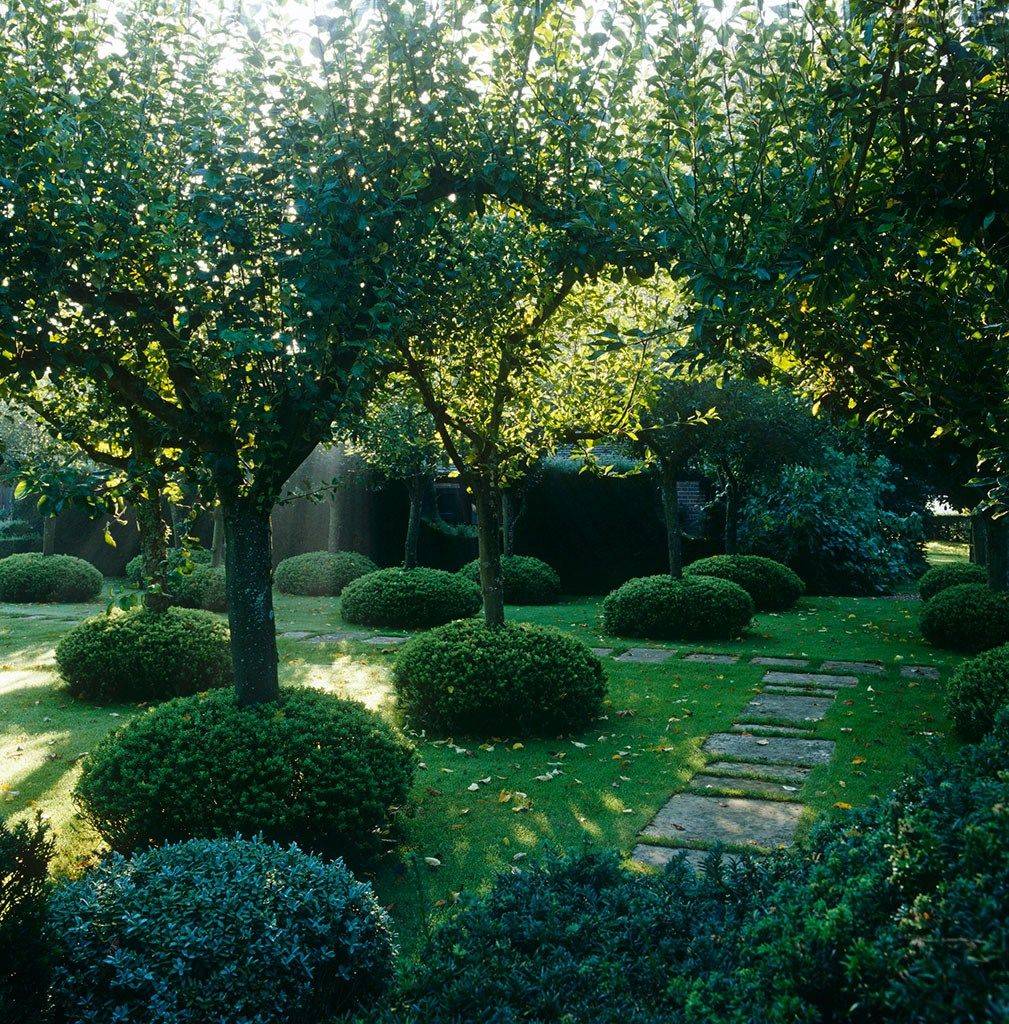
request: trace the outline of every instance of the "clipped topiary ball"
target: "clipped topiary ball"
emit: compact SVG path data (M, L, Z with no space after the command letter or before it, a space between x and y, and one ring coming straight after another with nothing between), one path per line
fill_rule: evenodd
M324 1021L382 993L391 982L395 949L387 916L368 885L357 881L340 860L326 862L297 849L257 840L195 840L145 851L128 859L114 853L78 880L57 887L48 912L54 961L52 994L59 1020L135 1024L260 1024Z
M663 640L731 639L739 636L754 615L754 604L748 593L736 583L710 576L686 576L674 579L666 574L630 580L606 597L603 603L604 628L610 635Z
M939 591L925 603L920 622L922 636L937 646L967 653L975 653L1009 642L1009 593L992 591L988 586L979 584L959 584Z
M376 714L357 703L311 689L285 689L278 700L242 708L231 690L219 690L174 700L142 714L99 743L85 762L75 796L86 817L114 850L127 851L140 846L198 837L212 838L258 834L326 854L355 855L373 846L375 830L389 824L392 808L405 803L414 774L415 756L411 745Z
M184 608L194 608L217 612L226 612L228 608L226 589L226 577L224 568L201 565L186 574L177 573L170 578L169 585L173 603Z
M411 639L396 655L394 684L403 708L420 722L442 732L460 732L473 735L548 735L579 730L598 716L607 689L601 662L582 642L560 631L526 624L511 624L495 629L473 620L453 622Z
M177 573L181 567L210 565L212 558L212 553L204 548L194 545L185 549L174 547L169 548L166 565L169 573ZM144 583L144 569L142 556L138 554L128 561L125 568L126 579L129 584L136 588L142 587Z
M56 662L72 696L98 702L118 702L161 701L231 684L233 679L228 627L206 612L172 607L161 614L141 608L92 617L73 628L61 638L56 648Z
M953 673L946 685L945 705L959 735L967 741L977 741L990 731L999 713L1009 702L1009 645L1004 645L987 651L962 663Z
M699 560L689 565L684 572L690 575L700 575L725 579L737 584L748 592L757 611L780 611L791 609L804 591L804 584L800 577L789 567L775 560L761 556L736 554L715 556Z
M377 569L375 563L365 556L355 552L334 552L316 551L293 556L283 560L278 564L274 574L274 583L277 590L282 593L305 596L339 596L350 582Z
M347 586L341 598L341 614L345 622L378 628L425 629L474 615L481 605L481 595L478 587L460 575L429 568L388 568L361 577Z
M924 573L919 580L918 585L919 595L926 601L942 590L961 584L987 584L988 580L987 570L983 566L968 562L958 562L935 566Z
M104 580L101 572L85 560L69 555L43 555L39 553L12 554L0 560L0 601L32 603L70 603L91 601L98 597Z
M507 604L540 605L556 603L561 593L560 577L552 567L540 559L530 556L513 555L502 557L502 565L504 588L504 599ZM479 587L480 581L480 560L474 560L460 569L459 573Z

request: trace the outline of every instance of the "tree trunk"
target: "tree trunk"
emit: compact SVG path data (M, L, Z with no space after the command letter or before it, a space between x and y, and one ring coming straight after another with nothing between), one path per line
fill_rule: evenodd
M50 555L54 553L55 539L55 532L56 522L54 517L50 517L43 520L42 551L42 555Z
M987 544L987 563L989 583L992 589L999 591L1009 590L1009 515L996 519L989 517L986 524Z
M340 550L339 543L340 511L338 499L335 489L330 489L327 500L328 508L327 552L334 553Z
M479 481L475 487L474 494L478 520L477 527L481 585L485 623L490 628L502 628L505 622L501 540L499 514L499 495L495 487L487 481Z
M668 555L669 572L671 577L680 578L683 574L682 536L679 513L676 472L674 467L660 463L660 486L664 515Z
M213 528L211 552L211 564L214 568L221 566L224 560L224 551L225 545L223 515L220 507L216 507L213 513Z
M424 480L422 476L414 476L408 481L409 509L404 552L404 569L414 569L418 563L418 556Z
M274 700L279 696L278 659L272 593L272 536L269 512L248 502L236 501L222 506L225 532L226 589L236 693L239 704L248 705Z
M514 544L516 528L519 514L518 502L513 488L507 488L501 492L501 507L503 546L503 555L510 558L514 553Z
M971 516L971 531L970 560L976 564L987 565L987 521L984 513L974 512Z
M726 554L736 554L738 549L738 500L734 484L729 483L725 489L724 549Z
M168 527L163 513L160 490L153 492L136 493L131 497L139 532L145 587L143 600L146 608L155 612L163 612L169 607L168 584Z

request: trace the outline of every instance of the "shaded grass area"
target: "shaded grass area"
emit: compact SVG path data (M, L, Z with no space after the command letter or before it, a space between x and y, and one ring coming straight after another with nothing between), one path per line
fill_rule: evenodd
M424 767L386 855L373 864L372 875L381 899L391 908L407 949L422 941L427 917L450 905L461 891L480 887L545 844L572 849L585 844L631 850L637 833L676 789L682 789L706 761L700 746L709 734L727 729L759 686L764 669L747 663L753 655L808 657L813 663L832 658L882 661L888 670L839 695L817 733L838 743L832 764L815 770L799 794L810 816L838 803L856 806L891 789L908 768L915 747L930 740L948 746L948 726L941 709L940 683L901 678L901 663L931 664L945 669L957 659L924 645L917 633L918 602L898 599L805 599L795 612L759 616L744 639L712 645L668 645L677 655L664 664L631 664L605 659L611 695L603 718L581 735L532 740L503 736L483 745L460 737L434 739L413 733ZM131 707L92 707L72 701L61 689L51 661L54 644L70 624L97 606L0 606L0 809L19 815L41 807L60 836L55 872L75 874L92 860L101 845L76 817L70 795L79 770L79 757L136 711ZM399 718L391 688L392 653L360 643L314 644L301 640L280 639L281 671L285 684L316 686L361 701L410 731ZM604 636L598 623L599 599L587 597L544 608L511 608L511 618L562 627L593 645L624 650L634 642ZM336 599L277 597L278 630L323 633L345 629ZM696 649L738 654L741 661L731 666L685 663L680 656Z

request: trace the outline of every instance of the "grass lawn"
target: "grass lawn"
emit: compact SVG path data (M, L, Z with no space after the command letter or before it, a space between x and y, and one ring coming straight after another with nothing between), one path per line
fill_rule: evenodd
M791 613L758 616L743 640L715 645L669 645L681 653L704 650L738 653L741 662L731 666L684 663L679 657L658 665L605 661L611 693L605 716L582 736L523 741L503 736L488 744L415 736L423 766L390 853L374 865L373 878L381 899L391 908L408 950L423 936L425 918L547 844L570 848L594 843L630 851L636 834L664 802L705 762L699 746L709 734L726 729L757 687L764 669L747 663L752 654L798 656L882 661L888 670L838 698L817 733L838 743L832 764L813 771L800 795L809 817L837 803L857 805L892 788L928 736L947 746L939 683L901 678L901 663L949 666L957 659L924 645L917 633L918 602L906 600L810 598ZM63 630L98 606L24 606L0 605L0 808L19 815L41 807L59 832L56 873L74 873L91 862L100 845L76 817L70 796L82 757L101 737L135 713L135 707L92 707L72 701L62 692L53 667L53 648ZM362 644L317 644L281 638L281 669L284 683L316 686L359 700L400 723L389 681L393 653ZM598 646L626 649L628 643L599 633L599 599L584 598L545 608L510 608L510 618L558 626ZM277 597L278 630L323 633L343 628L336 599Z

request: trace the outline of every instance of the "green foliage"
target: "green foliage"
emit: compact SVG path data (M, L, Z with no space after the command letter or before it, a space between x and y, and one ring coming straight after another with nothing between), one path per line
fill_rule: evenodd
M765 557L746 555L721 555L699 560L689 565L685 571L690 574L716 577L729 580L741 586L752 598L757 611L782 611L791 608L806 589L796 573L781 563Z
M924 573L918 581L918 591L923 600L927 601L940 591L949 587L966 583L979 584L987 583L987 571L982 565L966 562L953 562L947 564L934 566Z
M101 742L87 758L75 795L86 817L113 849L125 852L138 846L189 839L261 834L281 842L295 842L312 851L352 856L372 845L375 829L389 824L391 809L405 802L415 769L413 748L378 717L359 704L309 689L285 689L276 702L240 707L231 691L219 690L174 700L145 713Z
M92 601L98 597L103 583L101 571L82 559L67 555L47 555L32 552L10 555L0 560L0 600L24 603L63 603Z
M755 611L754 604L749 594L736 583L710 576L686 576L676 579L666 575L657 575L629 581L606 597L603 603L603 623L605 631L610 635L663 640L699 640L731 639L739 636L749 623Z
M195 566L209 566L212 557L211 552L196 545L183 548L177 547L169 547L166 566L170 576L170 583L175 578L189 571ZM125 568L126 581L134 587L140 588L144 583L144 569L142 556L138 554L128 561Z
M54 843L39 813L34 822L0 823L0 1020L36 1022L46 998L49 970L49 947L43 934L48 894L47 881L49 861L54 853Z
M277 565L274 576L275 587L282 593L310 596L339 596L350 582L364 575L375 571L377 567L369 558L356 552L336 552L316 551L293 556L283 560Z
M280 1020L301 1024L332 1019L334 1014L381 995L391 981L395 949L387 917L368 884L358 882L341 861L324 861L293 846L287 848L260 840L196 840L140 852L128 859L115 852L78 880L62 884L53 895L50 921L55 960L53 990L56 1011L61 1020L133 1024L275 1024Z
M480 607L480 590L473 583L457 574L426 568L409 569L389 568L370 573L349 584L341 598L341 616L349 623L380 628L425 629L474 615Z
M228 627L205 612L173 607L160 614L140 608L96 616L74 627L61 638L56 648L56 664L72 696L98 702L135 702L162 701L232 684L232 668Z
M921 524L918 516L902 516L887 509L885 500L892 491L893 466L883 458L867 461L859 456L833 452L824 468L787 467L773 483L758 487L741 511L740 547L787 564L804 580L809 591L815 594L876 594L889 592L913 572L921 559Z
M531 556L512 555L502 557L501 564L504 582L504 599L508 604L529 605L555 604L560 597L561 587L560 577L551 566L539 559ZM460 569L459 573L479 586L480 580L480 560L474 560Z
M991 649L960 664L946 682L945 699L946 708L960 736L969 741L979 740L991 729L998 714L1009 702L1009 644Z
M412 638L397 655L394 673L395 688L403 708L420 723L447 735L457 732L473 735L550 735L582 729L599 714L607 688L600 660L579 640L552 629L523 624L491 629L476 621L457 621Z
M212 567L208 565L198 565L189 573L176 573L170 579L171 596L173 603L185 608L196 608L216 612L226 612L228 608L226 588L226 576L224 567Z
M925 603L920 622L921 631L926 640L940 647L967 653L976 653L1009 642L1009 593L992 591L986 584L957 584L940 591Z

